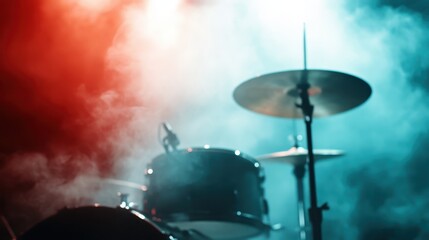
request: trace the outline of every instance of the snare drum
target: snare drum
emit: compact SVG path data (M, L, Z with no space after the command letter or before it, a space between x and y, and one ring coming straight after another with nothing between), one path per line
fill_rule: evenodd
M149 164L146 173L148 180L148 188L144 202L144 212L154 220L165 222L174 227L178 227L182 230L195 230L202 234L214 239L241 239L258 235L269 230L267 222L268 208L264 195L263 183L265 178L263 170L258 161L240 152L222 149L189 148L184 150L180 150L158 156Z
M125 209L119 208L101 207L89 206L87 207L65 209L37 224L19 238L19 240L95 240L103 239L104 240L116 240L120 239L129 240L161 240L174 239L161 231L161 230L142 215Z

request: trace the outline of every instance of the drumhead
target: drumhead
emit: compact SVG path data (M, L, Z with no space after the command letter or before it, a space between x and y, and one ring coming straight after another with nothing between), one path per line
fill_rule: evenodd
M162 232L160 229L143 217L137 215L126 209L118 208L88 206L78 208L64 209L60 211L55 215L48 218L37 224L21 236L19 240L111 240L116 240L120 239L129 240L164 240L169 239L169 236Z

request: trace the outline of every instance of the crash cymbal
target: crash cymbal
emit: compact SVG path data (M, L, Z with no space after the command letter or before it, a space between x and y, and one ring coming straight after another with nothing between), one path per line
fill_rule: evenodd
M323 117L346 111L358 106L367 100L371 94L371 88L366 82L359 78L348 74L333 71L319 70L293 70L288 71L272 73L253 78L239 85L234 91L233 95L236 102L243 107L249 110L266 115L289 118L303 118L302 111L295 105L301 103L297 84L301 82L306 72L307 76L307 80L310 85L308 92L311 104L314 105L314 110L313 117Z
M304 164L307 162L308 150L301 147L297 148L293 147L286 151L277 152L257 157L257 160L264 162L275 162L286 163L291 164L295 166ZM314 153L315 160L320 160L343 156L344 152L339 150L323 149L319 149L317 150L313 150L313 155Z
M108 183L113 185L127 187L127 188L131 188L143 191L145 191L147 190L147 186L140 184L128 181L117 179L109 178L104 179L102 180Z

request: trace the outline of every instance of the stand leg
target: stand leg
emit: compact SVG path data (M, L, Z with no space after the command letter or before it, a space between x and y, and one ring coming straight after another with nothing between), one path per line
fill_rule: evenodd
M297 190L298 206L297 204L298 210L299 232L299 239L302 240L306 240L307 238L307 223L305 207L304 195L303 178L305 174L305 165L298 165L294 167L294 171L293 171L296 178L297 186Z

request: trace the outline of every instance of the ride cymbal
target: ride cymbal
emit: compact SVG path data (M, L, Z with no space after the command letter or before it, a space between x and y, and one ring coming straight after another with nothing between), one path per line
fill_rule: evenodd
M310 102L314 107L313 117L323 117L346 111L358 106L367 100L371 94L371 88L366 82L359 78L348 74L333 71L321 70L294 70L288 71L272 73L253 78L239 85L234 91L233 96L236 102L243 107L249 110L259 113L272 116L290 118L303 118L302 110L297 107L300 102L299 90L296 86L306 78L311 87L308 90Z
M308 150L301 147L297 148L293 147L286 151L277 152L257 157L256 159L262 162L275 162L286 163L294 165L294 166L306 164L308 155ZM344 152L340 150L322 149L317 149L312 151L316 160L320 160L343 156Z

